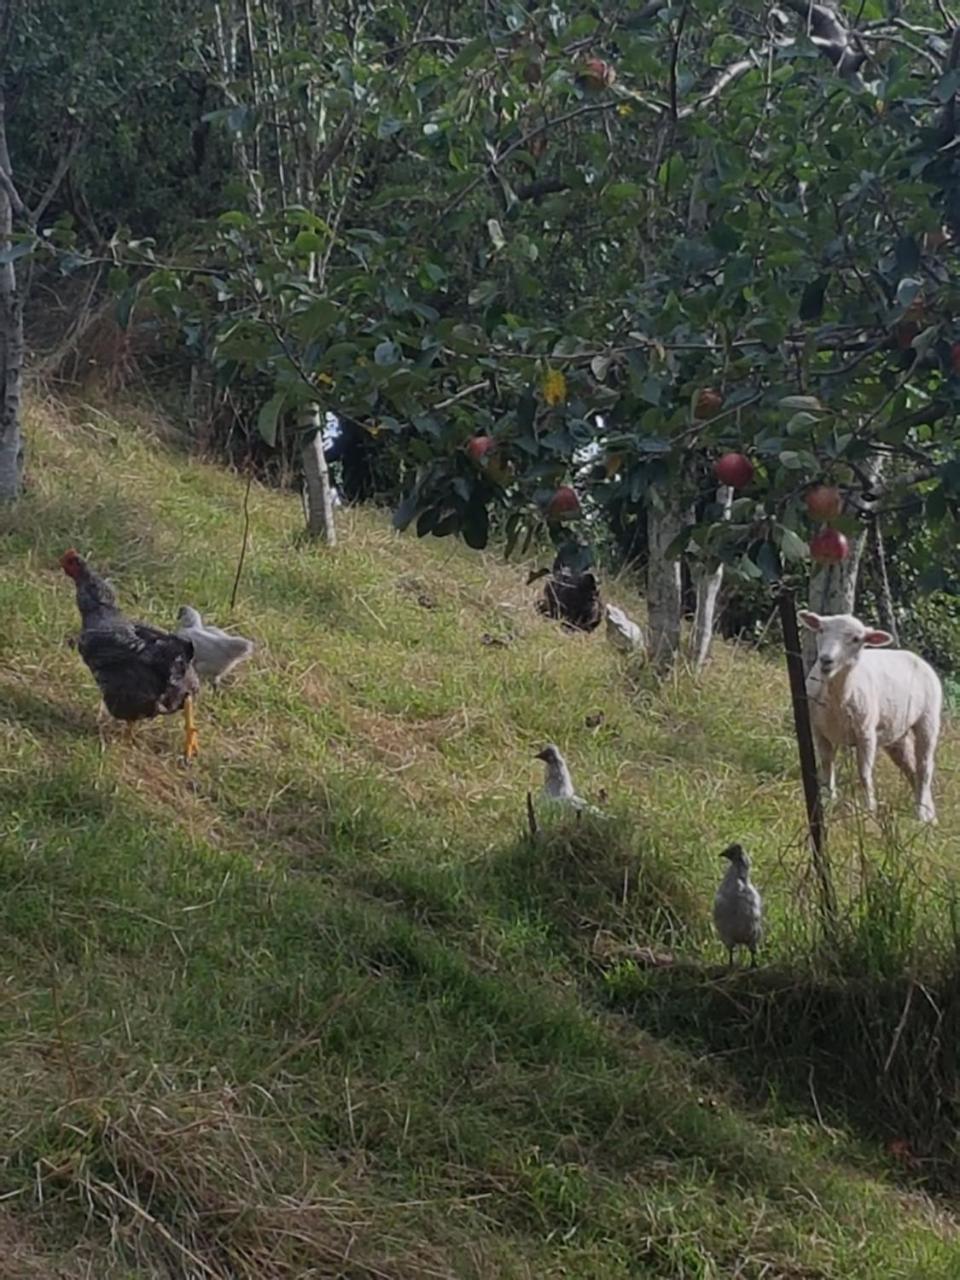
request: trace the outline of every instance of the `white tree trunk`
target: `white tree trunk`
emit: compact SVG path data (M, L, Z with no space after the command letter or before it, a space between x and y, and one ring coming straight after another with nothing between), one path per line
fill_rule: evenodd
M23 468L22 421L22 390L25 353L22 300L18 289L15 264L8 262L0 266L0 503L12 502L19 496ZM0 252L11 249L13 225L13 208L9 188L0 181ZM0 93L0 164L8 181L13 181L5 132L4 101Z
M698 569L694 574L696 593L696 606L690 646L690 654L695 670L700 671L708 659L714 633L717 602L723 579L723 567L721 563L715 570ZM722 485L717 491L717 501L722 507L724 520L729 520L733 497L733 489Z
M855 612L859 570L868 535L867 526L862 526L859 534L848 537L849 553L845 559L836 564L814 565L811 572L809 590L809 610L824 615ZM816 660L816 634L803 628L803 656L805 673L809 673ZM882 470L882 457L873 454L865 463L864 469L872 484L879 480Z
M681 562L679 557L668 558L665 553L687 524L688 508L671 495L665 494L663 509L649 505L647 512L648 563L647 572L647 588L649 655L655 665L668 666L676 656L680 643L682 612Z
M301 418L300 428L310 432L302 447L302 459L306 497L307 519L307 531L310 536L323 538L330 547L336 545L336 533L333 500L321 429L321 410L317 404L306 406Z

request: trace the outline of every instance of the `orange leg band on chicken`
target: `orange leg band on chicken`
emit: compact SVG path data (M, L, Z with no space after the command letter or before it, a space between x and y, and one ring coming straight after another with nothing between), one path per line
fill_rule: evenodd
M184 747L184 756L187 761L194 759L199 751L199 740L194 718L194 701L192 696L188 695L183 704L185 734Z

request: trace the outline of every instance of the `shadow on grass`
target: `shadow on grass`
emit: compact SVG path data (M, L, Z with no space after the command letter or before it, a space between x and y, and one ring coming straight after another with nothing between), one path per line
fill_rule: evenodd
M24 685L0 681L0 720L9 720L12 724L26 728L45 738L56 739L65 734L93 741L97 741L97 727L95 714L88 709L79 706L63 704L40 696Z
M900 1171L922 1179L932 1189L955 1192L960 1183L956 1154L960 1134L960 959L951 957L934 978L921 982L909 976L873 977L768 968L738 970L712 982L682 968L645 971L622 965L605 976L608 996L614 1008L629 1015L647 1031L720 1055L749 1098L760 1101L774 1094L822 1124L837 1119L865 1137L888 1144L899 1160Z

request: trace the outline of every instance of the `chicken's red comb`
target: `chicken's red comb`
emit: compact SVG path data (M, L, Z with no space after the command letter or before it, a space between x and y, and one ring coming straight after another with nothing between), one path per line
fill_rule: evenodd
M73 576L74 571L79 567L81 558L78 553L74 548L70 548L61 556L59 562L65 573L69 576Z

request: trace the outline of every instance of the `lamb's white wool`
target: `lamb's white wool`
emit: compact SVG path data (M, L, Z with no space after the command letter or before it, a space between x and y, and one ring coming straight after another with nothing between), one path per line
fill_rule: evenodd
M194 647L194 666L201 679L209 679L216 686L227 673L253 653L254 643L248 639L228 633L217 627L204 623L200 612L186 604L179 611L176 634L191 641Z
M887 632L868 627L851 614L823 616L801 610L798 616L803 625L817 634L818 658L806 681L812 726L829 794L835 796L835 755L841 745L856 748L859 774L871 812L876 806L873 777L877 747L882 747L908 779L915 793L917 816L923 822L936 822L932 785L935 751L940 729L942 690L937 673L920 656L905 650L879 652L893 641Z

